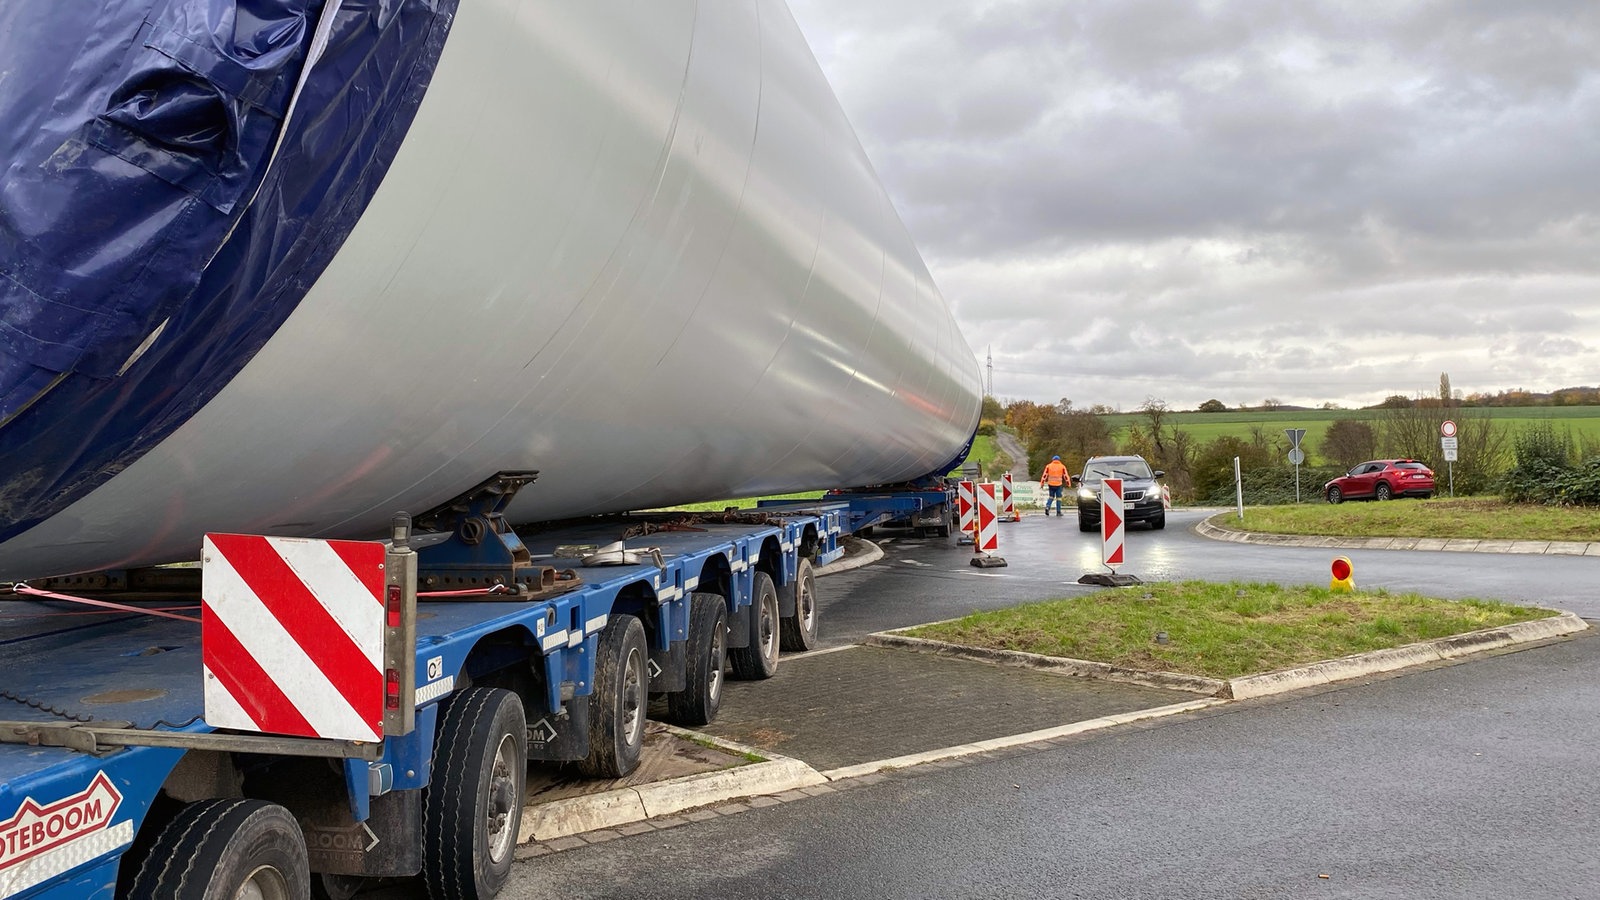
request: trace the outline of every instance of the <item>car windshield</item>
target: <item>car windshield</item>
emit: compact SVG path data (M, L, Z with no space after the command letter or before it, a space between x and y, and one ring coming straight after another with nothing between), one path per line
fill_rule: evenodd
M1087 468L1083 479L1089 481L1101 481L1107 478L1140 479L1153 479L1153 474L1147 463L1141 460L1094 461Z
M1395 464L1396 468L1405 469L1425 470L1427 468L1424 464L1416 462L1399 462Z

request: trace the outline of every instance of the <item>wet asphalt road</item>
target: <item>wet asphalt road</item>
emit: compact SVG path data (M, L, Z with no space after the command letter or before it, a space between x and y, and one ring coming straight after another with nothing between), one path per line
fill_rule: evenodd
M1315 898L1600 897L1600 638L1588 637L1344 686L1243 703L944 767L922 767L852 784L837 793L729 815L519 862L505 897L1028 897ZM981 570L964 565L971 549L879 532L886 559L874 566L826 578L821 584L824 645L849 644L867 633L1024 601L1083 592L1075 578L1100 568L1097 536L1079 533L1073 518L1034 517L1001 528L1005 569ZM1361 587L1537 602L1600 618L1594 558L1355 550L1355 579ZM1165 531L1130 530L1128 572L1149 580L1194 578L1326 583L1328 563L1338 551L1217 543L1187 531L1202 512L1174 512Z
M557 853L519 863L506 897L635 898L991 898L1585 898L1600 895L1597 741L1595 671L1600 662L1600 638L1584 639L1322 692L1241 703L948 768L922 767L829 794Z

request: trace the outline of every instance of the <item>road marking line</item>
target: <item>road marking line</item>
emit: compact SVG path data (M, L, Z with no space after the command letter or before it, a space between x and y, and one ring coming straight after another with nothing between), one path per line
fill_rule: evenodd
M986 740L823 771L822 775L830 781L835 781L869 775L888 768L904 768L1047 740L1109 728L1133 722L1187 713L1228 702L1221 699L1207 698L1127 713L1117 714L1000 738Z

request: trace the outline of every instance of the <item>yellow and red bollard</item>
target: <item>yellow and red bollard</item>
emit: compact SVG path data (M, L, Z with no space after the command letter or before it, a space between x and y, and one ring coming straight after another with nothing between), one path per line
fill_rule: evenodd
M1337 592L1351 592L1355 590L1353 579L1353 564L1349 558L1342 556L1334 559L1331 565L1331 571L1330 590Z

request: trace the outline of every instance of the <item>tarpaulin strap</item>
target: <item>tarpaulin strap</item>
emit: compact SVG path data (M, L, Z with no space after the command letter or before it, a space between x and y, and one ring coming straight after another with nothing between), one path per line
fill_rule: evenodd
M21 582L10 585L11 590L20 595L72 602L109 609L172 619L199 624L201 620L196 617L181 615L156 609L145 608L124 604L54 593L34 588Z
M499 594L507 592L509 588L505 585L495 585L491 587L449 591L418 592L417 596L421 598L432 597L444 597Z

